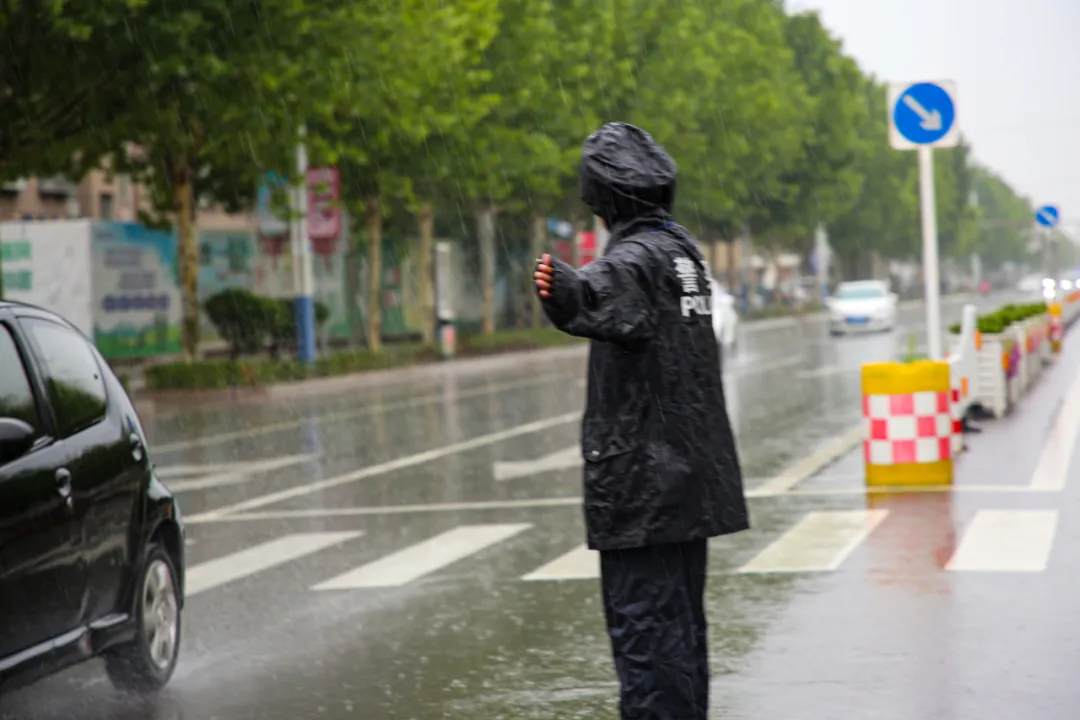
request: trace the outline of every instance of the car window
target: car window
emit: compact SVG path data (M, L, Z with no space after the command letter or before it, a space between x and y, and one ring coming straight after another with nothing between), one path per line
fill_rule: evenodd
M56 414L57 432L60 437L67 437L88 427L105 417L107 405L107 396L101 370L87 341L73 330L52 322L34 319L23 319L21 323L33 340L46 381L50 401Z
M840 286L837 291L836 297L843 299L869 299L885 297L885 292L881 287L875 286Z
M41 435L42 426L26 369L14 340L8 328L0 323L0 368L4 368L0 375L0 417L14 418L27 422Z

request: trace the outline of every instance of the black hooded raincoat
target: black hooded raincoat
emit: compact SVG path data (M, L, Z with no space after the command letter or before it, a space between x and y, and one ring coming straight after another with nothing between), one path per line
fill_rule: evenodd
M602 256L579 271L555 259L552 296L544 300L545 311L555 325L569 334L590 338L587 405L583 421L584 509L590 549L615 550L704 539L745 530L750 527L735 444L725 406L718 349L711 323L711 293L706 264L694 238L670 218L676 182L676 163L648 133L631 125L612 122L589 137L584 144L581 183L582 200L610 227L610 238Z

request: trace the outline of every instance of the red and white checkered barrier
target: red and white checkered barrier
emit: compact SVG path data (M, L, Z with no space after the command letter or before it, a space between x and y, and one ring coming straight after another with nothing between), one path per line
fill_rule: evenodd
M952 482L954 439L958 418L958 396L951 385L950 363L941 361L919 361L912 363L880 363L864 364L862 369L863 413L865 421L864 460L867 484L873 486L946 485Z
M913 393L894 395L864 395L864 415L868 427L865 448L866 462L871 465L893 465L915 463L929 463L952 459L952 440L956 424L953 407L953 393L949 391L921 391Z

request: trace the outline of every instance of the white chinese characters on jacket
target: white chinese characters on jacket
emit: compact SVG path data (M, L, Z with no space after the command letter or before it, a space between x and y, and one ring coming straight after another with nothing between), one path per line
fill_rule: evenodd
M712 301L711 292L704 294L701 291L702 284L701 277L694 261L688 258L680 256L674 259L675 271L682 284L682 294L680 298L680 306L683 317L690 317L691 314L706 315L712 315ZM707 263L701 262L702 265L708 273ZM706 289L709 286L705 282Z

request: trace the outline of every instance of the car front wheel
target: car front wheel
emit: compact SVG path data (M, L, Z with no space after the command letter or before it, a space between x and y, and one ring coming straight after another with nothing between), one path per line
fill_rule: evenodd
M173 674L179 654L181 623L180 599L175 569L169 556L161 546L155 545L150 549L138 584L137 619L137 633L132 641L108 652L105 657L107 674L118 689L139 692L152 692L164 687Z

